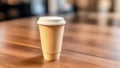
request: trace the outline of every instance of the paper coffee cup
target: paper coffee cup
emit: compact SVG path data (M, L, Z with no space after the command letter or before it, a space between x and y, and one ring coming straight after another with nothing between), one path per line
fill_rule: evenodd
M62 45L63 35L64 31L64 27L66 23L64 19L65 18L59 17L47 16L45 17L40 17L37 23L39 27L40 36L42 49L43 55L45 60L58 60L60 58L60 54Z

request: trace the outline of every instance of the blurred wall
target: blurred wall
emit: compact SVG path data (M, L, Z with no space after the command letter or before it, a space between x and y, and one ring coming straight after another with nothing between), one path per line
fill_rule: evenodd
M66 14L80 12L84 12L91 13L89 12L96 13L105 12L109 13L120 12L120 8L117 6L120 6L120 0L0 0L0 20L5 20L17 18L24 17L26 17L40 15L44 15L48 14L53 15L62 14Z

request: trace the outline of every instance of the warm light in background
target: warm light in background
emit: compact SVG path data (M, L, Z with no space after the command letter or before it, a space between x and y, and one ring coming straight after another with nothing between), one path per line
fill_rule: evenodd
M119 17L120 8L118 7L120 2L118 1L120 0L1 0L0 3L0 20L6 20L18 18L25 17L37 16L52 15L62 15L66 16L67 15L72 15L70 16L71 18L76 17L75 19L78 19L75 21L79 20L77 21L88 22L86 21L93 22L97 22L101 24L101 25L108 24L107 22L111 19L113 20L114 18L112 17ZM115 16L116 15L118 16ZM105 22L107 23L104 23Z

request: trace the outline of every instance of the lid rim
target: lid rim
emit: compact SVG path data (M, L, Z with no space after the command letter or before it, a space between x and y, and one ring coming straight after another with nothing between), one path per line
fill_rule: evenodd
M46 16L44 17L40 17L38 21L37 20L37 24L48 25L62 25L66 24L66 22L63 17L56 17L50 16ZM43 24L43 22L44 22L44 23ZM49 22L49 23L48 24L48 22Z

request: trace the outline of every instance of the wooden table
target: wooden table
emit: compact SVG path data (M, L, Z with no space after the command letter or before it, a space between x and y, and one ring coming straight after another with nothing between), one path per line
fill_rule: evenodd
M41 50L41 46L39 37L38 28L36 22L34 18L22 18L24 19L19 19L8 21L6 21L0 22L0 68L120 68L120 28L118 27L99 26L97 25L77 24L67 24L65 30L64 36L63 45L61 56L61 58L59 61L45 62L43 59L42 53Z

